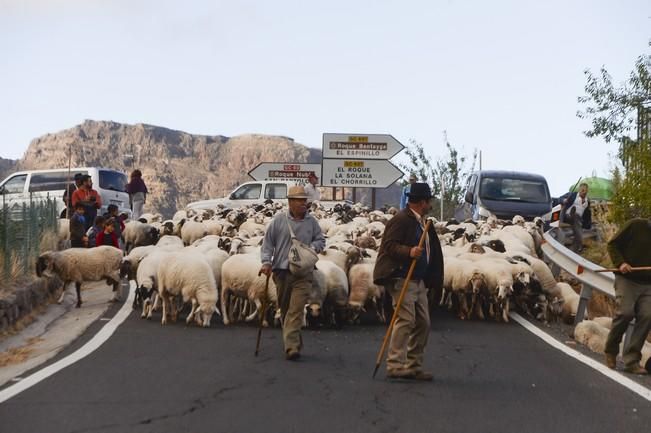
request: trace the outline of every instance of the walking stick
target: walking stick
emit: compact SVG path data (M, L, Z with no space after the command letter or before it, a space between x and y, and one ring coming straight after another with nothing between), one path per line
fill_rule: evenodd
M593 271L599 273L608 272L619 272L619 268L606 268L604 269L595 270ZM646 271L651 270L651 266L644 266L640 267L632 267L631 270L632 272L639 271ZM579 265L577 270L577 274L582 274L585 270L583 266Z
M410 265L409 269L399 296L388 328L384 337L382 345L377 357L374 371L372 376L374 379L384 357L384 354L396 320L407 290L408 285L418 260L417 258L413 258ZM418 244L421 249L424 243L431 223L431 219L428 219Z
M265 289L263 301L262 306L260 321L257 335L257 339L255 353L254 355L257 357L259 353L262 332L264 319L265 318L266 310L268 302L268 296L267 296L269 284L270 275L266 275Z

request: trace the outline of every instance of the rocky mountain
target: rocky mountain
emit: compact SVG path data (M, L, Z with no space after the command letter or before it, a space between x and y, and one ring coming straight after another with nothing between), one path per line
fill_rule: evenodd
M191 201L220 197L229 192L238 184L250 180L246 173L261 162L286 161L309 163L318 163L321 159L321 150L305 146L288 137L253 134L231 137L198 135L156 126L142 124L130 125L107 121L87 120L80 125L55 133L51 133L32 140L23 158L12 168L10 162L6 163L9 171L20 169L39 169L67 167L70 157L72 166L100 166L129 172L134 168L140 168L150 192L145 211L159 212L168 217ZM398 186L385 190L379 190L376 201L378 206L388 203L396 203L399 198ZM358 199L370 204L370 194L368 190L358 190ZM6 160L1 160L0 171L4 165Z
M0 181L16 170L16 166L18 161L9 159L7 159L0 157Z

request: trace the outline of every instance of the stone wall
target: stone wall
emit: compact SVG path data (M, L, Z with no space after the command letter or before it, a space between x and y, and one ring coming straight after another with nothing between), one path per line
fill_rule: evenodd
M20 288L2 294L0 298L0 334L8 331L15 325L18 320L30 314L33 310L50 302L53 295L57 294L62 284L61 280L57 278L40 278Z

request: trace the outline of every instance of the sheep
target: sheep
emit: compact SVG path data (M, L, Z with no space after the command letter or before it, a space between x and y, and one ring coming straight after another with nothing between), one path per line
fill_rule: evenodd
M329 261L335 264L345 273L347 269L346 265L348 258L347 254L337 249L333 248L325 248L318 256L320 261L324 260Z
M142 259L138 267L136 275L136 297L142 301L142 318L151 318L152 313L158 303L158 270L162 258L171 253L163 251L157 251L148 255ZM156 299L152 308L151 296L156 291Z
M509 304L509 299L513 292L513 276L509 264L502 261L488 259L475 262L484 276L491 298L491 303L489 312L499 320L501 312L501 318L504 322L508 322Z
M212 270L207 262L194 254L176 252L164 256L160 261L157 274L158 282L158 290L163 302L163 309L161 322L164 326L167 322L167 310L170 303L170 297L181 295L183 302L192 302L192 308L185 322L189 324L193 320L204 327L209 327L212 316L216 310L216 305L218 297L217 286Z
M206 227L202 222L198 222L191 220L185 222L181 228L181 238L185 246L190 245L197 240L207 235L207 231Z
M318 323L317 321L322 318L322 310L327 294L327 283L325 274L317 269L312 272L313 280L308 295L304 313L304 325L306 326L315 327Z
M245 319L250 322L256 317L261 308L264 298L270 303L277 304L277 298L276 287L272 279L269 280L269 285L268 290L265 294L265 288L266 276L257 274L260 267L260 258L259 254L237 254L229 257L222 265L221 284L221 308L224 325L229 325L233 319L227 307L230 300L231 294L237 297L244 298L254 303L255 307L255 311ZM263 326L269 326L265 316L263 319Z
M156 248L163 248L168 251L179 250L184 247L183 241L179 237L170 235L163 235L156 244Z
M157 243L160 233L154 226L137 221L131 221L126 224L123 232L123 236L127 252L128 254L133 247L141 246L154 245Z
M223 229L223 225L220 221L211 219L203 222L206 232L207 235L216 235L218 236L222 234Z
M38 277L44 276L49 277L56 275L63 281L63 291L58 301L60 304L63 300L66 287L70 282L75 282L77 297L76 308L82 307L81 284L85 281L95 281L106 280L107 284L113 285L113 296L110 301L119 301L118 289L120 281L119 271L122 258L122 251L111 246L101 246L93 248L73 248L58 252L52 251L43 252L38 258L36 265L36 273Z
M601 326L606 328L610 330L612 327L612 323L613 319L610 317L596 317L591 320L597 323Z
M343 323L343 314L347 304L348 299L349 287L348 279L344 271L336 264L327 260L318 260L315 266L325 277L326 295L321 310L321 315L324 319L324 321L332 323L336 326L341 326Z
M576 315L578 310L578 306L580 301L580 297L569 284L563 282L559 282L556 286L560 289L561 295L564 300L562 312L562 318L566 323L570 323Z
M162 215L159 214L145 213L140 216L139 220L143 220L147 222L146 223L150 224L156 222L161 222L163 219Z
M255 235L256 231L261 230L263 233L266 229L266 227L262 224L256 223L255 221L247 220L239 226L239 231L243 232L247 232L250 236Z
M510 226L505 226L502 230L503 233L509 233L513 235L524 245L529 249L531 255L537 255L535 242L529 231L522 226L518 225L514 225Z
M585 320L576 325L574 332L574 339L579 343L588 346L589 349L595 352L604 353L605 345L609 332L609 330L596 322L588 320Z
M351 309L353 313L353 321L357 320L360 312L365 311L365 305L370 302L375 308L377 317L382 324L386 321L384 314L383 303L384 288L373 283L373 274L374 264L359 263L352 266L348 272L349 290L349 294L348 305Z
M444 290L449 289L452 293L456 295L459 303L459 318L463 320L469 318L477 305L477 299L480 294L482 287L486 287L486 282L482 270L472 262L451 258L444 260ZM470 309L467 304L467 296L469 293L472 298ZM478 316L483 319L483 313L479 305Z
M561 291L550 269L545 262L537 258L527 254L528 255L520 255L512 257L518 260L524 260L532 269L536 278L541 284L543 291L549 295L552 296L562 297Z

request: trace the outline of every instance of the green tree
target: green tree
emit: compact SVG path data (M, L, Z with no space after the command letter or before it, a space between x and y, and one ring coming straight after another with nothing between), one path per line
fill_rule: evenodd
M432 204L432 213L438 218L441 214L441 196L443 196L443 218L448 219L454 216L454 211L464 195L464 183L470 172L474 171L477 158L477 150L473 151L469 161L467 156L461 155L455 147L446 139L446 156L433 160L427 153L423 144L411 138L410 143L406 146L405 153L408 158L408 162L399 165L408 175L415 174L421 182L427 182L431 186L434 197ZM403 185L408 182L404 179Z
M605 67L601 68L597 76L589 70L585 71L586 78L585 95L578 98L578 102L585 108L577 113L577 117L591 120L591 128L583 132L589 137L601 137L607 142L615 141L619 144L617 156L619 161L612 174L615 188L615 196L613 200L612 213L615 223L621 223L633 217L648 217L651 213L651 146L649 133L651 118L651 54L643 54L637 58L634 69L624 83L616 85Z

